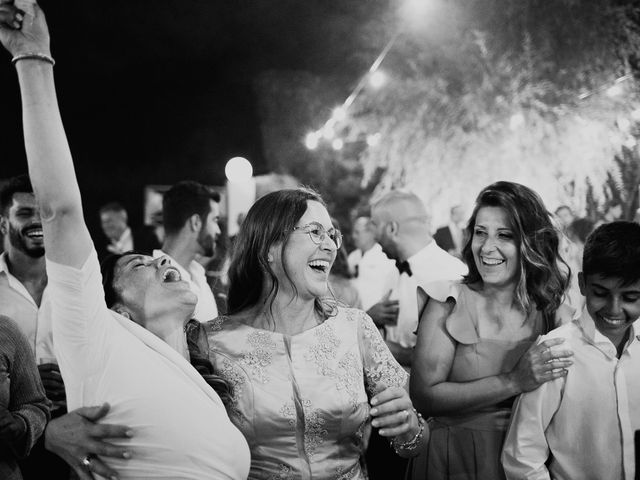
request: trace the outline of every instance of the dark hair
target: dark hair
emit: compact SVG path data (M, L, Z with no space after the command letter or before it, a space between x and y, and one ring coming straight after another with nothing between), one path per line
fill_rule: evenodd
M271 280L271 288L268 296L272 305L279 288L278 280L268 261L268 253L272 245L282 242L281 253L286 247L291 231L306 211L308 201L315 201L325 205L319 194L307 188L281 190L269 193L256 201L249 211L234 242L229 272L228 314L233 314L257 304L261 299L264 288L265 274ZM326 306L316 298L316 310L326 316ZM285 273L291 282L285 266Z
M584 247L582 272L584 276L598 274L608 278L619 278L624 286L637 282L640 278L640 225L634 222L624 221L616 221L600 226L588 237Z
M6 183L0 188L0 214L5 214L6 210L13 204L13 197L15 193L33 193L33 188L29 177L25 174L22 174L8 179Z
M132 255L147 255L138 251L133 250L127 252L107 255L102 261L100 265L101 274L106 306L110 309L120 300L119 294L116 290L114 285L115 281L115 270L118 261L125 256Z
M203 347L203 342L206 342L206 335L200 323L195 320L190 320L185 327L189 355L192 366L201 374L203 378L220 397L227 408L230 400L231 390L230 386L226 380L216 374L215 369L208 356L208 349ZM125 256L132 255L145 255L136 251L130 251L120 254L112 254L106 257L101 263L102 282L105 296L105 300L107 307L111 309L119 300L119 294L114 287L116 265L119 260Z
M126 214L126 209L121 203L113 201L106 204L99 208L99 214L102 214L106 212L125 212Z
M191 365L196 369L211 388L218 394L228 411L231 400L232 389L230 384L222 377L217 374L214 365L210 359L209 354L207 335L203 325L196 320L191 320L185 325L185 330L187 342Z
M490 185L482 190L476 200L475 206L467 227L467 241L463 249L462 255L469 268L469 272L464 281L469 284L483 281L475 263L471 246L476 219L479 209L483 207L499 207L505 210L519 251L520 263L520 276L516 285L515 301L525 312L529 312L534 306L543 312L548 329L552 328L555 313L563 301L564 294L569 284L570 269L559 253L559 233L551 222L551 217L539 195L529 188L517 183L501 181ZM561 262L565 266L568 273L563 273L560 268Z
M181 230L188 218L197 213L204 223L211 209L210 204L211 200L217 203L220 201L220 195L216 192L205 186L195 181L181 181L172 186L163 196L163 225L167 234L175 233Z
M570 239L575 241L576 239L584 243L585 243L588 236L593 230L595 225L593 221L587 218L578 218L571 223L567 233Z

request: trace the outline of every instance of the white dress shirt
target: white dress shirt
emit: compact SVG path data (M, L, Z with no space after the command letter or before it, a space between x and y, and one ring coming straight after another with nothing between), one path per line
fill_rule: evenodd
M466 265L459 260L442 249L432 240L429 244L411 257L407 259L412 272L411 276L404 272L400 276L396 286L389 298L399 300L399 312L396 326L385 326L387 340L397 343L406 348L414 347L417 339L415 333L417 329L419 319L417 290L419 286L429 297L435 298L439 301L445 301L450 294L454 282L460 281L468 271Z
M359 248L351 252L348 257L348 263L351 271L355 273L357 270L357 275L353 282L360 296L362 304L362 309L366 311L381 300L385 295L391 291L397 282L398 276L398 272L395 266L395 262L387 257L378 243L364 253Z
M126 479L246 479L250 466L249 450L243 435L231 424L221 399L188 362L160 338L134 322L106 308L97 255L93 250L81 269L46 261L52 302L54 333L59 363L65 384L69 410L84 406L99 405L107 401L112 407L101 423L129 425L134 433L131 439L112 439L112 443L132 451L131 459L104 457L103 461L119 473L119 478Z
M192 317L200 322L205 322L213 319L218 316L218 310L212 290L207 281L204 267L196 261L192 260L187 270L182 267L176 260L161 250L153 250L153 257L156 258L163 256L167 256L171 261L171 265L175 267L180 271L182 279L188 282L192 291L197 295L197 303Z
M620 358L616 357L616 349L610 340L597 330L586 308L580 318L553 331L539 340L550 338L564 338L566 342L554 348L573 349L573 364L569 367L567 376L545 383L535 390L521 395L516 404L502 455L502 461L508 479L605 480L635 479L634 431L640 428L640 319L632 325L629 340Z
M6 260L6 252L0 255L0 315L5 315L14 321L28 340L38 363L55 363L55 354L53 343L51 313L51 302L48 289L45 287L39 307L22 283L9 272Z

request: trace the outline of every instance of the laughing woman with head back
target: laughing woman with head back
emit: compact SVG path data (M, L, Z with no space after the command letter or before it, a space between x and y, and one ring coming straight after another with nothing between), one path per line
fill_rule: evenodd
M120 478L213 479L246 479L250 460L247 444L239 431L230 423L221 399L182 355L169 345L180 347L184 341L183 327L192 316L196 301L193 293L165 257L157 259L142 255L127 254L111 259L103 288L96 253L84 221L79 188L56 100L47 26L42 12L35 3L21 1L22 12L8 2L0 5L0 41L13 56L19 79L22 98L25 143L30 175L39 205L43 225L50 296L52 300L54 339L70 408L107 402L112 405L105 421L131 426L133 438L115 442L124 449L124 457L104 459L120 474ZM91 457L76 458L77 465L92 471Z
M249 211L237 237L230 268L229 315L210 322L205 326L210 353L224 378L231 383L230 417L248 440L252 458L249 478L256 479L365 479L359 463L364 431L369 421L393 442L400 455L411 456L428 435L423 423L413 410L405 386L407 374L393 358L371 319L362 311L341 307L327 299L329 273L342 239L340 232L335 229L322 199L313 191L298 189L273 192L259 199Z

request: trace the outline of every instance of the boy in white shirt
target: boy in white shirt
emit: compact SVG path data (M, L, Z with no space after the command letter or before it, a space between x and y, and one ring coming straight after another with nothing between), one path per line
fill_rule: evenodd
M567 375L541 385L538 389L521 395L514 409L510 427L503 449L502 460L507 479L532 479L631 480L635 479L634 431L640 429L640 296L640 224L619 221L601 226L592 233L584 246L583 271L578 274L580 289L586 300L586 308L578 319L551 332L543 338L565 338L563 348L568 347L574 351L573 364L568 369Z

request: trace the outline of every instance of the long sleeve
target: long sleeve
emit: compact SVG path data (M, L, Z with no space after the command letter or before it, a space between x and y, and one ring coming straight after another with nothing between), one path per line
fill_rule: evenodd
M33 353L26 339L12 321L5 317L0 317L0 365L3 375L0 398L3 407L7 408L11 414L19 419L26 427L25 433L10 447L14 456L18 458L25 458L42 433L50 417L49 410L50 403L47 399L37 369Z
M363 363L366 387L369 395L373 396L388 387L394 386L405 387L408 379L408 374L395 359L382 338L372 319L363 312L357 311L361 318L358 318L358 328L360 347Z
M507 479L550 480L550 475L545 464L549 456L550 451L546 435L547 428L560 405L564 379L559 379L545 383L535 390L521 395L515 405L506 439L503 447L502 460Z

